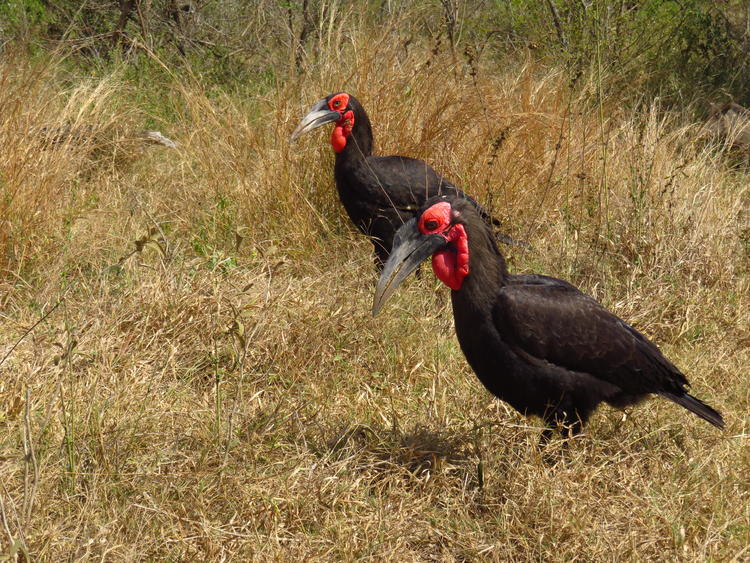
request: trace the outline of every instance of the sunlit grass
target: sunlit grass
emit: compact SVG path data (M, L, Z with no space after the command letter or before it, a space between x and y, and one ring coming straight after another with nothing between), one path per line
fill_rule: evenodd
M699 127L655 104L636 111L621 110L616 99L603 101L604 124L598 117L593 76L572 87L565 74L525 64L499 69L484 61L474 81L464 63L421 44L405 50L389 30L362 30L351 19L346 33L334 26L320 37L320 58L304 73L251 100L207 94L197 79L177 78L171 86L177 117L164 128L179 148L146 147L134 139L149 111L127 101L127 84L118 74L60 89L55 60L41 68L6 59L0 68L0 191L4 208L0 230L0 359L12 351L0 366L0 467L4 547L40 560L91 559L483 560L742 560L750 543L747 368L750 363L746 172L730 169L717 151L695 140ZM722 433L669 402L655 399L623 413L602 407L585 433L565 450L554 442L545 457L536 448L539 421L525 419L487 394L467 366L453 335L447 291L428 274L410 281L375 320L369 313L375 279L368 242L350 227L335 196L330 148L322 131L290 146L287 138L306 109L320 97L345 88L371 112L378 153L422 157L506 220L506 232L529 241L531 249L506 248L513 270L547 273L573 281L650 336L690 378L695 394L723 412L728 428ZM53 142L45 132L68 128L82 133ZM57 303L58 307L26 336L25 332Z

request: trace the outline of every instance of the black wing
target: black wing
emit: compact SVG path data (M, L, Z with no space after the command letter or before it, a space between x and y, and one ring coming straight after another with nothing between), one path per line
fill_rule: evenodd
M653 393L669 393L679 396L685 393L684 386L688 383L683 374L646 338L631 326L570 284L554 278L535 276L515 276L499 293L493 311L494 324L504 340L512 346L518 354L533 362L546 362L573 371L582 372L614 384L626 392L634 394Z

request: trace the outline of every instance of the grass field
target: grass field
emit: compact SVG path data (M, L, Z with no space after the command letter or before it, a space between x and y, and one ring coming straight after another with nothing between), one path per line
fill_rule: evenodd
M70 75L61 60L5 56L0 65L0 505L2 553L13 560L164 560L615 561L747 561L750 557L750 197L747 173L722 146L703 140L689 110L666 109L656 100L628 110L605 88L607 76L583 74L573 85L567 75L524 61L507 68L466 61L417 43L407 50L384 30L376 37L352 31L342 39L334 28L320 43L320 63L303 77L279 80L253 97L216 93L196 77L176 76L164 85L158 113L121 70L85 78ZM378 153L422 157L504 219L507 232L530 243L531 249L505 248L512 271L546 273L572 281L653 339L689 377L694 394L723 412L728 427L722 432L666 400L652 399L624 413L604 406L594 416L584 436L537 450L541 422L524 418L486 392L468 367L454 338L448 291L429 274L408 282L376 319L369 314L376 280L369 243L348 224L332 184L333 157L325 133L310 135L291 147L287 138L312 102L344 87L358 97L371 115ZM146 122L177 142L178 149L146 145L137 137Z

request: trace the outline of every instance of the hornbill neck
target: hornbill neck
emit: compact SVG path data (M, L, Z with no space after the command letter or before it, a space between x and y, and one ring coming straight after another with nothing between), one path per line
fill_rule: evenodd
M498 249L490 231L480 218L472 213L471 220L466 222L465 227L468 239L469 253L469 273L464 279L460 289L452 291L452 301L454 307L468 308L480 311L484 314L490 314L498 291L506 284L509 276L504 258Z
M342 151L336 154L336 164L363 160L372 154L373 138L371 123L366 112L360 103L351 95L349 104L354 113L354 125L350 134L347 138L346 145Z

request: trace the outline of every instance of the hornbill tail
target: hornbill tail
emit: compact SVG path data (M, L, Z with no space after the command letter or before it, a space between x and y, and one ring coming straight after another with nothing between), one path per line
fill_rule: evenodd
M718 428L723 429L725 425L722 415L717 411L699 399L689 394L678 395L667 392L661 392L660 395L680 405Z

